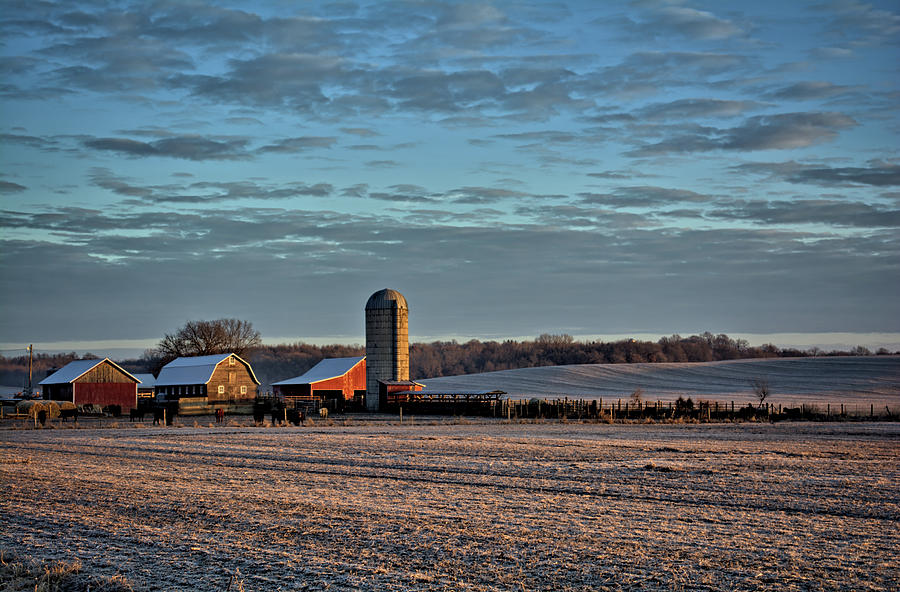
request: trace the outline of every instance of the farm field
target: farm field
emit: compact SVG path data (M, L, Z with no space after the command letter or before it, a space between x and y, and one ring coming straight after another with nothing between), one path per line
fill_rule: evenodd
M771 358L699 363L651 363L548 366L422 380L428 391L479 391L504 390L512 398L551 398L564 396L589 399L627 398L635 389L641 389L648 400L672 401L680 396L741 403L757 402L752 385L756 379L766 380L771 390L770 402L787 405L810 404L900 406L900 356L865 356L861 357Z
M434 423L265 428L240 427L18 430L0 430L0 549L42 560L79 560L87 572L105 576L121 574L135 590L821 590L895 590L900 575L900 425L891 423L623 425L560 423L510 424L491 421L452 424Z

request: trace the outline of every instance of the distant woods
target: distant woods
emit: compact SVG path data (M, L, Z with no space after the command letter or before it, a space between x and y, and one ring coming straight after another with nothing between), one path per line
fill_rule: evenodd
M581 364L624 363L703 362L746 358L801 357L817 355L871 355L870 351L863 347L857 347L849 352L823 352L816 348L804 351L767 344L760 346L752 346L744 339L730 339L727 335L707 333L686 337L675 335L655 341L624 340L612 342L595 341L577 342L569 335L543 334L533 341L483 341L473 340L462 344L455 342L437 342L411 345L410 376L426 378L541 366ZM879 354L891 353L880 349Z
M574 340L571 336L545 334L532 341L486 341L413 343L410 347L410 377L419 379L541 366L580 364L620 363L702 362L748 358L871 355L869 349L859 346L847 351L824 352L816 348L805 350L781 348L771 344L752 346L745 340L708 332L688 337L675 335L655 341L624 340L612 342ZM300 375L324 358L359 356L366 355L364 346L326 345L320 346L303 343L276 345L260 345L259 336L250 323L243 324L230 337L238 341L220 341L215 330L208 339L204 327L193 327L194 323L188 323L174 334L165 336L157 350L150 350L141 358L119 362L129 371L156 373L165 358L178 352L182 355L202 355L232 351L251 361L256 374L264 384ZM27 358L0 358L0 384L19 387L23 382ZM40 354L35 356L35 382L39 382L51 367L60 367L79 356L71 353L54 355ZM164 345L171 344L164 357L160 357ZM881 348L878 355L892 353ZM220 348L211 346L219 343L225 344Z

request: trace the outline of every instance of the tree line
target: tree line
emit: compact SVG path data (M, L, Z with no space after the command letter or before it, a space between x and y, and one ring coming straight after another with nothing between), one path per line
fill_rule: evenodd
M858 346L848 351L822 351L817 348L806 349L781 348L772 344L752 346L744 339L733 339L726 335L707 332L687 337L674 335L654 341L633 340L607 341L577 341L569 335L544 334L533 340L519 341L440 341L410 344L410 378L421 379L541 366L614 363L704 362L750 358L871 355L868 349ZM129 372L157 374L162 365L180 355L204 355L222 353L237 353L249 361L263 385L303 374L324 358L363 356L366 349L361 345L314 345L302 342L277 345L262 345L258 334L249 323L223 319L218 321L191 322L175 333L166 335L156 349L147 350L140 358L117 361ZM72 352L61 354L36 354L34 358L34 384L43 379L51 369L61 367L75 359L97 357L90 354L79 356ZM27 369L27 356L0 357L0 385L22 386ZM224 336L216 329L201 324L228 321L219 326L233 329L231 336ZM883 348L875 352L880 355L892 353Z

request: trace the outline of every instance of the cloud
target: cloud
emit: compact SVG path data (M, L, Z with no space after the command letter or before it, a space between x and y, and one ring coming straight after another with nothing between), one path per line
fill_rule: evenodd
M828 112L824 113L792 113L754 117L747 120L743 126L728 130L723 147L727 149L740 150L763 150L800 148L832 140L837 134L837 130L851 128L858 125L854 119L841 113Z
M340 128L340 131L347 134L354 135L361 137L373 137L381 135L373 130L366 128Z
M362 76L362 72L354 72L349 63L339 57L307 54L273 53L245 60L235 59L229 61L230 70L223 76L196 74L179 74L168 78L168 84L174 88L187 89L193 94L211 101L262 107L283 107L297 112L311 114L327 107L330 100L323 90L323 84L341 88L354 87L356 76Z
M491 137L499 139L512 140L518 142L523 142L522 146L535 145L542 145L550 143L562 144L573 143L581 140L581 136L577 134L569 132L550 130L545 131L527 132L497 134Z
M668 119L723 118L740 116L747 111L760 109L762 104L752 101L721 100L713 99L681 99L665 103L657 103L649 105L637 111L637 117L643 119Z
M768 175L769 177L799 184L805 183L826 186L848 186L863 185L881 187L900 186L900 165L890 163L876 162L867 167L824 167L819 165L803 164L791 161L786 163L746 163L733 168L737 171Z
M741 126L719 130L711 129L705 133L696 133L671 137L657 143L642 146L629 152L630 156L646 156L677 153L704 152L718 150L750 151L769 150L785 150L802 148L830 141L836 137L839 130L850 128L858 125L854 119L844 114L832 112L813 112L809 113L792 113L758 116L747 119Z
M472 107L486 107L495 106L502 101L506 93L506 88L502 81L495 73L486 70L453 72L419 71L403 75L399 71L389 86L387 92L390 97L397 101L397 108L452 113Z
M159 335L196 313L198 301L206 313L246 316L269 335L294 321L305 335L359 334L359 317L346 312L357 309L370 292L387 283L400 289L416 306L410 329L419 334L441 335L449 324L462 333L508 335L512 327L527 334L540 327L581 325L599 333L618 322L622 331L633 330L636 317L651 327L666 327L667 317L700 327L787 326L810 330L823 318L836 319L859 331L898 317L896 262L900 249L897 232L872 230L864 234L802 231L791 228L648 228L640 215L556 203L532 208L535 224L502 224L495 215L480 220L434 210L418 215L403 207L402 218L283 208L235 208L172 212L164 209L140 212L59 208L37 213L3 211L0 268L3 277L26 277L36 269L64 285L79 285L80 289L63 294L10 284L0 295L4 333L53 336L65 318L86 319L82 338ZM268 289L255 292L250 309L227 288L234 277L265 284ZM447 285L479 286L479 299L462 309L450 302L459 297ZM182 287L165 300L144 297L159 284ZM43 240L9 240L14 232L38 231ZM128 318L119 328L102 323L103 318ZM820 286L826 276L831 288L823 299ZM321 293L333 294L328 306L321 307ZM321 313L304 317L298 311L314 308ZM135 301L142 303L142 315L132 314ZM542 308L548 302L565 302L565 306ZM383 232L402 223L403 232ZM285 273L286 261L297 273ZM224 264L232 273L220 274Z
M27 187L16 183L0 180L0 193L8 194L17 193L24 191L28 189Z
M395 168L401 166L400 162L393 160L373 160L365 162L365 166L372 168Z
M630 187L619 187L612 192L603 194L593 193L580 193L581 203L585 204L606 206L612 208L629 208L634 207L643 208L685 203L711 202L715 196L705 195L689 190L668 188L652 186L632 186Z
M473 186L465 186L444 191L431 191L421 186L413 184L398 184L388 187L389 192L370 192L368 185L354 185L341 190L341 194L348 197L369 198L388 201L405 201L435 203L440 202L464 205L476 205L527 199L555 199L562 196L546 195L538 195L530 193L502 188L497 188Z
M246 152L245 148L247 141L243 139L236 139L221 141L195 136L174 136L147 143L126 138L96 138L83 141L84 146L95 150L116 152L125 155L135 157L145 157L152 156L176 158L198 161L209 160L230 160L249 159L250 155Z
M742 33L741 29L730 21L716 16L710 12L677 5L649 5L653 7L648 11L649 19L640 25L641 30L653 34L665 33L678 35L697 40L713 40L724 39L737 36Z
M838 85L825 81L805 81L795 83L769 92L764 95L767 98L783 100L794 100L805 101L821 99L825 99L850 92L859 88L856 87Z
M256 150L261 153L273 152L278 153L297 153L316 148L331 148L338 140L334 137L322 137L304 136L279 140L271 144L260 147Z
M712 218L731 220L747 220L764 224L795 225L802 224L825 224L836 227L893 228L900 226L900 210L880 207L860 202L852 202L833 200L817 200L805 199L793 201L739 201L731 206L718 208L705 214Z
M176 184L138 186L131 181L116 175L107 168L93 168L89 178L94 185L126 197L135 197L146 203L166 203L199 204L242 199L263 200L289 199L301 196L328 197L334 192L334 187L327 183L310 184L295 182L278 185L267 185L258 181L224 182L197 182L186 185Z
M467 186L446 192L446 197L459 204L481 204L494 203L505 200L513 199L530 198L535 196L525 192L499 188L495 188Z
M0 142L5 143L18 144L46 151L56 151L60 149L60 144L57 139L26 135L16 134L0 134Z
M845 0L838 2L828 3L819 8L823 11L828 12L831 19L828 28L830 35L845 42L849 42L856 45L895 44L900 33L900 15L895 12L876 7L871 4L854 0Z

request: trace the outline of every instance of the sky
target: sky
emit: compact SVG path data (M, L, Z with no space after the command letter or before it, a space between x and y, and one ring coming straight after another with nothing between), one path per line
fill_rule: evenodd
M900 6L895 2L648 2L486 2L400 1L358 2L70 1L5 0L0 30L0 347L142 347L191 320L233 317L251 321L267 342L364 342L364 306L369 294L386 287L401 291L409 301L411 340L524 338L550 332L586 336L691 334L708 331L802 343L900 343L900 49Z

